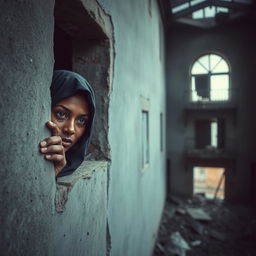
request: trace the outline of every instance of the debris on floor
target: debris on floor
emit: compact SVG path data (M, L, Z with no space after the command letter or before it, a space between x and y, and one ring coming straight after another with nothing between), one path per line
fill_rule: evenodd
M196 246L200 246L202 242L200 240L196 240L191 242L191 246L196 247Z
M188 200L176 197L172 197L167 201L162 218L162 223L159 229L158 237L154 251L153 256L256 256L256 209L246 205L228 204L219 199L213 200L206 199L203 195L196 195L194 199Z
M170 237L171 239L172 244L185 250L190 250L190 248L186 241L183 238L179 232L175 232L173 233L172 233Z
M211 220L211 217L202 210L204 209L198 208L187 208L187 211L190 216L196 220L209 221Z

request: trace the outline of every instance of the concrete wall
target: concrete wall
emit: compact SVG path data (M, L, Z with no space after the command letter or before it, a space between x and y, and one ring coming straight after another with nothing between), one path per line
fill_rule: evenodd
M88 180L79 179L73 188L60 195L56 187L54 172L52 164L46 162L38 151L38 142L49 135L49 131L45 127L45 122L49 120L50 114L50 93L49 89L52 77L53 63L53 33L54 23L53 10L54 6L51 0L42 4L29 1L8 1L0 4L1 10L5 10L1 15L1 25L0 29L2 34L0 50L1 60L1 98L0 102L1 120L1 144L0 148L1 162L1 233L0 246L2 255L104 255L106 251L106 229L107 169L103 167ZM68 198L64 213L57 213L55 209L55 197Z
M138 0L124 1L112 0L114 1L100 1L107 12L111 15L114 28L115 54L113 90L110 97L110 126L109 135L111 150L111 163L109 185L108 217L111 240L111 247L110 255L115 256L123 255L130 256L139 255L143 256L150 255L157 233L165 198L165 150L160 152L160 113L163 112L165 118L165 71L164 46L158 45L164 42L163 29L156 0L152 1L151 16L149 10L149 1L145 0L137 1ZM150 162L148 167L142 175L141 170L140 129L141 113L140 96L150 100L149 118L150 146Z
M168 136L167 141L167 154L169 159L171 159L171 179L169 180L170 188L172 193L186 196L191 196L191 192L192 176L191 171L185 171L185 161L184 156L186 136L193 134L193 122L184 125L185 91L189 89L190 83L190 78L189 74L191 66L199 55L210 52L222 53L229 60L231 67L231 90L235 92L236 98L236 122L234 126L232 116L227 117L227 136L236 139L236 163L235 167L228 171L228 177L226 177L226 184L228 192L227 196L229 200L248 200L250 195L250 186L248 186L250 180L251 164L254 158L253 153L256 147L252 141L255 139L254 129L255 125L253 114L255 106L254 100L255 90L254 86L255 76L255 40L254 31L255 27L252 21L246 20L208 30L202 30L186 26L180 26L169 31L168 40L168 57L167 72L168 76L167 89L167 132Z
M71 175L63 177L58 179L58 183L55 202L56 210L52 217L53 219L53 232L47 246L51 248L50 255L92 255L99 256L106 255L107 245L106 232L107 222L107 177L108 163L103 161L84 161L84 163Z
M49 134L43 126L49 116L50 97L49 86L51 81L53 61L52 49L53 23L53 1L46 1L39 3L35 1L1 1L0 5L1 11L0 20L1 25L0 29L1 33L0 53L1 63L0 73L1 81L0 107L1 117L1 144L0 148L1 162L1 255L46 255L48 250L46 244L52 231L52 221L51 216L54 209L53 198L55 186L53 169L51 165L46 163L38 152L38 142Z
M113 81L111 89L109 113L109 146L111 150L111 162L110 169L102 168L93 174L89 180L80 177L71 190L67 188L60 196L65 204L65 212L57 213L55 207L55 196L59 195L55 183L53 166L45 161L38 152L38 142L50 134L44 126L50 115L50 95L49 90L53 66L53 34L54 22L53 11L54 5L52 1L45 1L41 4L30 1L13 1L0 3L1 10L6 10L0 15L2 36L0 45L1 65L1 98L0 102L1 120L1 145L0 149L2 166L0 174L2 182L1 191L1 230L1 252L5 255L86 255L150 255L156 237L165 199L165 149L160 151L160 112L165 116L165 69L163 28L157 3L153 1L149 11L149 1L99 1L111 17L114 29L114 47L115 53ZM140 165L142 154L140 146L141 136L140 132L141 124L141 96L150 100L149 112L150 158L149 165L142 174Z

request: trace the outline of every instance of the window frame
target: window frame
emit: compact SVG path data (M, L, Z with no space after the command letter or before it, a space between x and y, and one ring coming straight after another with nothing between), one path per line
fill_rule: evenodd
M216 52L206 52L204 53L199 55L192 63L189 73L190 78L189 97L189 101L192 103L203 102L208 103L212 103L229 102L232 100L231 81L231 67L230 63L224 55L220 53ZM213 93L217 91L219 89L212 89L211 80L212 77L217 76L225 75L228 79L227 85L227 89L220 89L227 93L227 95L222 99L211 99L211 92ZM197 95L196 89L195 78L200 76L208 76L209 86L209 98L201 99L193 99L193 97L201 97ZM214 72L214 70L223 60L226 65L227 65L228 69L228 71L220 72ZM194 67L198 62L206 71L204 72L206 73L200 73L196 74L192 72ZM210 57L211 55L215 55L219 57L221 59L212 67L211 68L210 61ZM206 70L207 68L198 61L203 57L208 57L208 62L209 60L208 67L209 70Z

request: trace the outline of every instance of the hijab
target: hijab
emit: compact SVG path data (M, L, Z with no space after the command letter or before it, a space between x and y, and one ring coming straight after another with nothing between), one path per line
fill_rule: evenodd
M50 87L52 103L52 107L53 107L64 98L70 97L78 93L83 93L89 105L90 111L90 116L87 128L85 133L65 154L67 162L66 166L62 170L58 175L58 177L65 176L70 174L74 172L80 165L83 161L88 148L91 136L94 117L95 111L95 100L94 93L90 85L87 80L77 73L65 70L54 70L53 77L51 87Z

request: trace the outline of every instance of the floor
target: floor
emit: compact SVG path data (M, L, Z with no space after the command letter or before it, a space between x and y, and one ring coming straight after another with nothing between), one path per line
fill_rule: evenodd
M224 203L221 199L210 200L199 194L195 196L193 200L187 200L175 197L171 197L166 204L153 256L241 256L256 256L256 209L252 207L244 205L235 205ZM189 213L190 209L199 211L203 214L192 217Z

